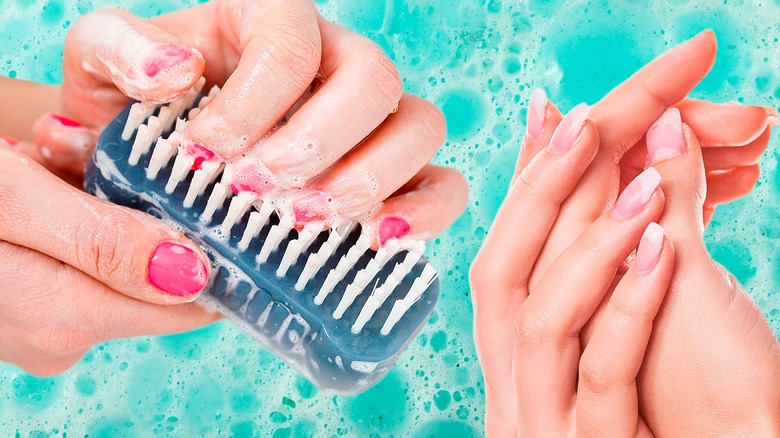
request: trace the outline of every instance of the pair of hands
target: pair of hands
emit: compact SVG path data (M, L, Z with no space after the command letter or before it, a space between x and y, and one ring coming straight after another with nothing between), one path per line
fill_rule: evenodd
M715 55L715 38L708 31L667 53L622 84L591 109L577 107L564 118L539 92L532 98L526 136L513 183L471 272L475 312L475 337L485 376L487 401L486 425L489 435L572 435L615 436L747 434L766 437L776 433L780 397L773 384L780 376L780 348L765 319L733 278L710 258L702 241L703 226L717 205L748 193L758 177L758 158L768 144L769 128L777 122L776 114L763 108L682 100L710 69Z
M56 374L72 366L93 344L115 338L186 331L214 321L216 317L191 304L208 281L208 260L200 249L175 230L147 215L100 201L64 183L65 179L78 187L86 161L102 128L132 99L155 103L170 101L184 94L203 75L222 90L185 129L185 140L212 150L237 176L248 175L244 185L262 192L252 177L260 169L264 181L273 180L274 191L287 193L300 220L326 220L331 217L357 218L374 238L374 247L390 238L428 239L445 229L465 208L467 189L464 178L453 170L428 164L445 139L444 117L432 103L404 92L396 67L374 43L322 18L310 0L220 0L145 21L119 10L97 11L76 22L66 38L62 88L52 90L52 101L61 101L61 110L41 116L32 129L32 141L0 140L2 204L0 211L0 253L6 261L0 269L0 294L5 301L0 314L0 360L15 363L35 374ZM325 78L323 85L280 128L276 126L317 77ZM30 138L29 132L11 132L21 138Z

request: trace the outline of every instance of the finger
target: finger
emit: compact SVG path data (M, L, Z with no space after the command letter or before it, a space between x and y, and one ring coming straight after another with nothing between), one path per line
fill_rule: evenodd
M428 101L406 93L402 98L397 112L393 114L367 139L305 189L302 194L291 201L291 208L297 224L313 221L331 221L335 218L353 219L364 214L398 190L428 163L445 140L446 130L444 118L439 109Z
M707 195L705 201L705 205L712 206L734 201L746 195L751 192L757 183L760 176L760 166L757 164L751 166L739 167L725 171L711 172L707 173Z
M448 228L465 209L468 198L469 189L464 176L454 169L429 164L425 167L400 190L384 202L368 221L362 222L365 231L371 235L374 248L384 245L391 239L429 240Z
M235 157L255 144L268 133L303 94L312 82L320 67L321 43L317 20L317 12L312 2L303 0L270 0L262 2L243 2L237 7L235 3L223 2L216 6L216 17L208 18L210 25L228 34L221 36L227 45L240 55L237 65L221 90L187 126L184 133L186 139L207 148L226 159Z
M202 75L205 61L199 51L182 40L144 20L124 11L116 9L106 9L85 15L75 23L69 32L65 42L63 69L63 89L70 94L63 99L64 112L80 123L87 121L99 128L109 123L119 110L129 102L128 98L155 103L167 102L183 95Z
M640 423L636 379L646 351L655 318L666 294L674 268L674 257L671 242L664 240L663 227L651 222L642 236L633 266L623 278L615 290L579 362L576 414L577 430L585 436L613 436L617 437L636 436Z
M560 123L563 116L555 105L547 99L547 97L543 90L537 88L533 93L530 100L527 116L526 129L526 135L523 140L520 150L519 157L513 177L513 181L540 151L544 149L549 143L555 130Z
M720 170L725 170L737 167L743 167L758 164L759 160L768 146L770 139L771 131L768 127L764 132L751 142L743 146L702 147L702 152L704 159L705 167L707 171Z
M663 194L657 189L661 176L651 167L626 188L610 212L604 214L585 231L553 264L520 307L517 315L514 360L515 383L518 391L518 410L524 415L522 429L532 432L544 430L545 425L560 421L559 416L570 409L575 396L577 368L580 356L579 333L599 305L619 267L639 242L643 232L650 222L659 218L663 210Z
M43 164L50 170L56 173L67 173L77 177L83 175L85 164L93 149L99 135L98 130L84 126L77 122L53 113L46 113L39 118L33 126L34 143L38 146L40 156L43 158Z
M194 300L206 285L208 278L208 260L200 249L175 230L149 215L102 201L64 184L36 163L9 149L2 149L0 153L0 164L5 170L0 178L0 239L32 249L73 266L113 289L142 300L159 303L176 303Z
M324 171L370 134L399 104L403 91L401 79L395 66L375 43L344 28L331 23L319 16L323 47L322 62L322 72L327 79L320 89L294 113L288 123L276 130L246 156L239 159L235 165L239 174L244 165L250 166L258 161L264 164L284 187L300 187L307 181Z
M738 104L717 104L706 101L691 99L686 99L674 105L680 110L683 123L689 125L696 134L703 148L726 146L744 146L754 141L770 127L777 123L777 109L758 106L745 106Z

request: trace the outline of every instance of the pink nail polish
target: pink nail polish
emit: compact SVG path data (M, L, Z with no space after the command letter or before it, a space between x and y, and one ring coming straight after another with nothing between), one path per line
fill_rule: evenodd
M71 119L58 115L59 114L50 113L50 116L56 120L61 124L64 126L68 127L72 127L76 128L84 126L80 123Z
M536 88L533 93L530 100L527 116L527 134L530 139L534 139L539 138L543 131L546 114L546 107L548 100L545 93L542 89Z
M260 196L276 188L274 178L269 170L265 166L256 164L252 164L242 167L236 170L231 171L232 179L231 188L235 194L246 191L253 192Z
M586 104L582 103L573 108L563 119L555 131L549 144L547 150L553 153L560 154L564 153L571 149L579 136L584 124L588 117L590 112L590 107Z
M669 108L657 119L649 129L646 135L646 141L649 161L652 166L661 161L679 156L687 151L683 139L682 124L679 110L676 108Z
M651 272L656 265L660 257L663 244L664 230L658 223L651 222L647 227L642 237L636 253L635 264L635 272L640 275L645 275Z
M292 207L296 223L301 224L317 221L328 221L333 215L332 202L332 198L326 194L320 191L312 191L293 201Z
M614 218L623 220L632 218L642 211L650 200L661 180L661 175L651 166L635 178L624 190L613 207L612 214Z
M166 44L158 46L150 57L146 62L143 68L147 76L154 77L162 71L174 66L189 59L192 54L187 50L178 46Z
M171 242L162 242L156 249L149 263L148 272L148 277L151 284L170 295L179 296L189 296L199 292L205 288L208 280L208 270L197 254L190 248Z
M203 162L210 160L215 157L215 153L201 145L197 143L193 142L188 142L184 147L184 151L187 156L194 158L194 162L192 168L194 170L199 170L201 167Z
M1 135L0 134L0 139L4 140L10 146L15 149L19 147L20 146L20 142L19 140L14 138Z
M381 220L378 229L380 244L383 245L389 240L395 238L399 239L408 235L411 230L411 224L403 218L399 216L387 216Z

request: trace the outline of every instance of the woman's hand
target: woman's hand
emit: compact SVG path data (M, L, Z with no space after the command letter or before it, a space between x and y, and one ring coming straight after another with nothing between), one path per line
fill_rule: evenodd
M574 190L598 150L598 130L587 118L588 108L581 104L562 120L548 145L518 175L471 270L477 348L485 374L487 403L486 428L490 436L652 436L650 429L639 414L636 380L652 330L654 318L663 300L673 269L673 246L663 238L663 229L653 222L663 213L664 195L657 187L661 176L650 168L631 182L611 209L600 216L533 283L530 274L564 202L584 193ZM601 302L608 302L587 347L580 343L580 333ZM638 244L634 264L624 276L614 274ZM493 268L498 260L510 261L514 269L498 272Z
M448 227L464 209L468 193L465 180L453 170L428 164L445 139L444 116L431 102L403 92L401 79L394 65L373 42L322 18L310 0L219 0L145 21L121 10L103 10L88 14L75 23L66 40L62 94L64 118L51 115L43 117L36 126L36 139L44 162L57 172L80 176L96 135L131 99L155 103L171 101L182 95L204 74L209 84L221 85L221 90L184 129L185 142L228 164L222 182L259 197L274 197L277 206L294 217L299 226L313 220L330 224L357 218L373 236L375 246L391 238L429 239ZM316 78L325 82L292 114L283 126L278 126Z

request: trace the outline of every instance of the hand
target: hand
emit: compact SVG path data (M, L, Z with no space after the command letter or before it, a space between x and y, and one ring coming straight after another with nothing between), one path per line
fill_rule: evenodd
M104 202L75 189L52 175L38 164L0 140L0 166L4 169L0 178L0 280L0 333L0 360L15 363L33 374L50 375L64 371L77 362L92 345L114 338L172 333L190 330L218 319L191 303L205 286L208 278L208 264L205 255L182 235L148 215Z
M513 183L495 221L493 230L516 230L510 234L499 235L492 231L472 267L471 276L475 313L475 338L485 377L488 413L485 424L489 436L652 436L652 432L639 413L636 379L653 327L653 320L660 307L673 271L674 254L671 244L663 238L663 229L652 221L659 219L663 211L664 195L657 187L661 176L651 168L627 187L612 209L595 220L547 269L536 283L531 282L531 272L554 222L558 228L568 225L557 220L560 204L584 193L574 189L598 150L598 130L586 119L587 106L578 106L563 120L548 146L538 154ZM580 332L603 300L608 303L586 348L580 341ZM514 268L496 279L492 263L509 258ZM623 276L614 273L639 243L632 268ZM504 359L509 353L514 386L506 379ZM575 132L566 130L574 120L582 127Z
M48 150L41 154L48 167L80 177L88 150L79 139L93 137L132 99L157 103L171 101L186 92L203 73L210 84L220 84L221 90L185 128L185 143L228 165L222 181L254 196L273 199L280 210L295 217L299 227L309 221L322 221L329 225L357 218L374 237L374 247L390 238L430 239L450 225L464 209L468 192L464 178L453 170L428 164L444 140L445 128L443 114L430 102L403 92L401 79L394 65L374 43L322 18L310 0L219 0L145 21L121 10L105 10L86 15L76 23L66 39L62 96L65 124L62 117L45 116L38 122L36 140ZM325 81L292 115L284 126L276 127L317 77Z

